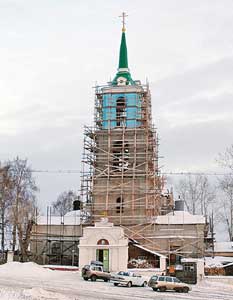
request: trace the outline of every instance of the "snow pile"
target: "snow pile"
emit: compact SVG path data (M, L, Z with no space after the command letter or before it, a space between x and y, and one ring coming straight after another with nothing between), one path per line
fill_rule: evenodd
M26 277L30 277L43 278L53 276L53 271L48 269L45 269L41 266L35 263L31 262L24 263L16 262L10 262L0 266L0 276L9 277L21 277L19 278Z
M20 290L16 290L3 288L1 289L0 290L0 299L3 300L54 300L73 300L73 298L68 297L64 295L54 292L47 291L42 288L35 288Z
M24 299L27 299L28 296L30 300L43 300L48 299L53 300L51 299L58 300L68 300L72 299L67 297L67 296L59 294L60 293L52 292L48 291L43 289L44 288L31 288L33 289L28 289L23 291L23 294L26 298Z
M216 278L217 279L212 281L207 278L206 278L198 284L198 287L206 288L210 288L212 290L219 290L217 291L226 290L224 291L228 290L233 291L233 286L230 284L219 281L220 277ZM223 278L226 278L226 276L223 276Z
M32 298L27 297L23 295L22 291L11 290L7 289L3 288L5 289L0 289L0 299L3 300L32 300Z
M7 288L0 288L0 300L48 300L52 299L63 300L74 300L74 297L71 298L65 295L64 295L63 291L58 292L58 287L66 281L69 285L69 279L72 279L76 277L76 272L67 272L72 274L66 274L66 272L56 271L51 270L32 262L23 263L17 262L10 262L0 266L0 286L7 286ZM78 300L77 296L75 299Z

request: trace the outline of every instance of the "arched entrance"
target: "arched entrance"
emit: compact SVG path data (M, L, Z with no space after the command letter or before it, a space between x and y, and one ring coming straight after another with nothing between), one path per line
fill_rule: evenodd
M109 247L108 249L109 244L108 240L104 239L100 239L97 243L97 245L104 246L106 246L106 249L105 247L97 249L96 250L96 260L102 262L103 264L104 271L109 271Z

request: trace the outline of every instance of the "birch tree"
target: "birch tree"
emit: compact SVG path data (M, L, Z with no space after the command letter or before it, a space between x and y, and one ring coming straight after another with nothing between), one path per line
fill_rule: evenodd
M181 196L179 197L183 200L188 211L193 214L201 214L207 216L209 212L212 207L215 200L215 189L209 182L208 177L201 175L189 175L180 180L176 186L176 192Z
M12 161L8 161L9 169L9 175L11 183L10 200L10 211L12 227L12 250L15 251L17 238L18 236L18 240L23 261L27 259L28 253L28 248L32 226L34 221L36 208L36 192L39 190L32 175L32 169L28 166L27 159L23 160L18 157Z
M8 224L7 210L10 204L10 194L11 184L8 172L9 166L5 165L1 167L1 164L0 167L0 213L1 233L1 249L4 254L5 248L5 233L7 222Z

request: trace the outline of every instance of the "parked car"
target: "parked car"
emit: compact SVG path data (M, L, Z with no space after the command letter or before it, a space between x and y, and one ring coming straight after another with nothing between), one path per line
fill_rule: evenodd
M144 277L140 275L138 275L133 272L125 272L121 271L116 274L111 276L110 280L115 286L122 285L129 287L136 286L141 286L143 287L147 285L147 279Z
M155 291L159 291L164 292L167 290L173 290L177 292L181 292L188 293L191 289L191 287L185 283L181 282L178 278L169 276L161 276L155 275L150 278L148 285L150 287Z
M91 263L90 265L85 265L82 269L82 275L83 279L87 281L89 279L91 279L91 281L96 281L97 279L101 279L105 281L106 282L110 280L111 275L109 272L105 272L103 269L103 265L100 264L102 263L94 264Z

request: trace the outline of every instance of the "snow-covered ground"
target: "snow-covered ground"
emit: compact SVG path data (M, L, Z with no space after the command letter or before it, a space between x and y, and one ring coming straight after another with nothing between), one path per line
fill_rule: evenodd
M82 279L79 272L53 271L42 267L33 263L21 263L13 262L0 266L0 300L46 300L50 299L63 300L92 300L96 299L100 300L109 299L113 300L150 299L166 300L177 299L181 300L185 299L194 300L198 299L205 300L233 300L233 286L220 283L204 281L200 284L192 287L192 291L187 294L183 294L172 292L167 292L163 293L155 292L149 287L144 288L136 287L129 288L125 287L115 287L110 283L105 283L100 281L94 282L87 282Z

